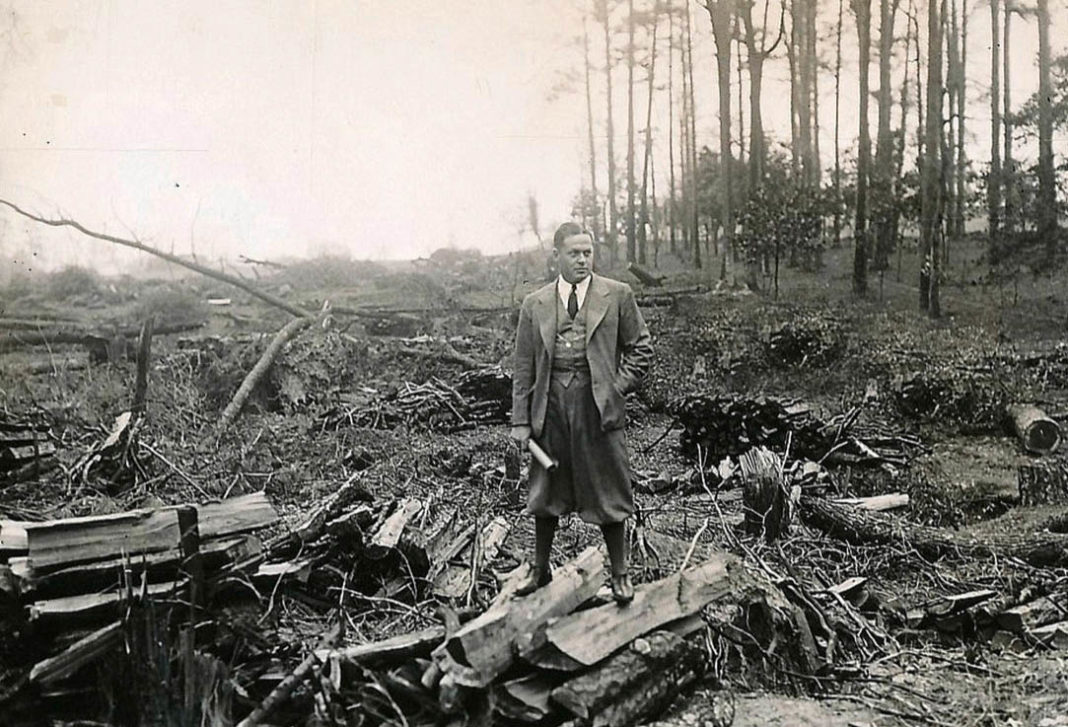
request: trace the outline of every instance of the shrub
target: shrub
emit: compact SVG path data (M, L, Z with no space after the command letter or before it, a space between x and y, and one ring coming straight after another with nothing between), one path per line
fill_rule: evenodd
M151 316L155 316L155 325L159 327L177 325L194 325L204 323L207 319L207 308L196 294L188 290L176 289L168 286L146 290L141 296L133 311L136 321L140 322Z
M100 289L99 277L94 271L80 266L67 266L48 275L47 285L50 294L54 299L67 300L75 297L95 295Z
M288 284L298 291L306 291L322 289L335 289L352 287L357 282L374 277L382 272L382 266L369 261L359 261L337 256L323 256L290 264L272 279L279 284Z

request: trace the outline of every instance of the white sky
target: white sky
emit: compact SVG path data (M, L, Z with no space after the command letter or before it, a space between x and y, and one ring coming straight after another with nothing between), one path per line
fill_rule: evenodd
M561 70L579 67L580 0L446 0L403 2L383 0L8 0L0 9L0 195L48 216L67 215L90 227L186 254L267 257L337 252L376 258L415 257L449 244L498 252L517 248L528 192L540 202L543 233L568 216L571 201L585 176L585 103L580 94L548 99ZM108 244L27 223L0 211L0 251L19 265L54 266L67 261L104 266L131 259ZM975 158L984 158L989 30L985 6L974 13L969 54ZM699 140L715 148L716 104L708 15L695 3ZM770 134L789 138L785 61L768 65L764 109ZM1035 89L1033 21L1016 20L1014 94L1020 102ZM833 116L833 79L821 79L822 153L830 160ZM843 45L849 54L842 93L855 95L855 33L849 25ZM851 143L856 130L855 101L843 106L843 145ZM625 152L625 98L616 99L619 163ZM666 119L659 120L658 164L666 167ZM1065 16L1063 0L1053 0L1057 25ZM837 3L829 2L821 11L830 22ZM833 53L833 39L820 47L828 59ZM1055 51L1065 45L1054 28Z

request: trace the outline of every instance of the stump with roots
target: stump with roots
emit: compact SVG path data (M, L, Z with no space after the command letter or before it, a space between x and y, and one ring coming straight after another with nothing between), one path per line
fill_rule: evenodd
M745 515L744 525L747 535L763 535L769 543L788 533L793 517L794 505L799 496L799 488L791 488L785 480L783 460L781 456L763 447L756 447L741 455L738 461L743 484L743 503Z

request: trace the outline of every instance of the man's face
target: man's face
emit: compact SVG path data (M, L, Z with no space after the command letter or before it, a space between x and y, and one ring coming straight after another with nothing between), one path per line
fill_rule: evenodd
M590 234L581 233L567 237L559 247L554 248L553 253L558 268L563 278L570 283L578 283L585 279L592 272L593 264L593 243Z

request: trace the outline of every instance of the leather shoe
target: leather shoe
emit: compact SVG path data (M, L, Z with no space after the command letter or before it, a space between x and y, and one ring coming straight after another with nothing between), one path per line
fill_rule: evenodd
M526 582L515 590L515 594L519 596L526 596L532 593L536 590L548 584L552 581L552 577L551 568L547 565L544 566L534 565L530 568L530 573Z
M611 586L612 596L616 603L620 605L624 605L631 602L634 597L634 587L628 571L619 575L613 575L611 578Z

